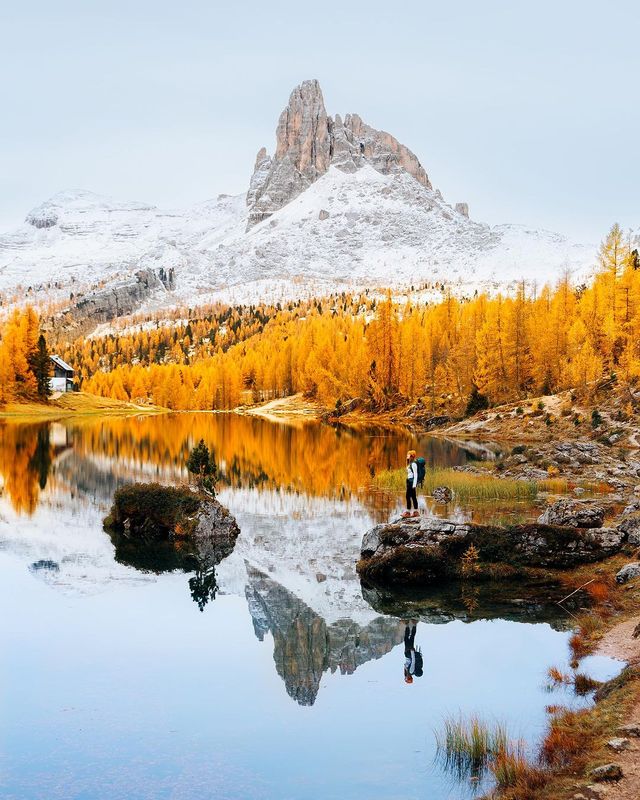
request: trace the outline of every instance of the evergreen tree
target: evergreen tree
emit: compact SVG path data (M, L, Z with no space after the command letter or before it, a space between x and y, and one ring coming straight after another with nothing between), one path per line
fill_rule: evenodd
M36 348L29 355L28 359L30 368L35 378L37 389L37 394L39 398L46 401L51 394L50 380L51 366L50 356L44 335L40 334L38 338Z
M468 399L465 414L467 416L471 416L479 411L487 409L489 407L489 403L487 397L479 392L478 388L474 383Z
M213 457L203 439L201 439L198 445L192 449L187 462L187 468L189 472L195 476L198 485L213 492L217 473L217 468Z

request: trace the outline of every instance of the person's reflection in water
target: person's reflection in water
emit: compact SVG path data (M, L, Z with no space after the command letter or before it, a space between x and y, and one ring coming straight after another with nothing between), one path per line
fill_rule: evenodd
M415 648L416 623L413 619L410 624L405 625L404 640L404 654L405 658L404 667L404 679L407 684L412 684L414 676L420 678L423 674L423 659L420 650Z

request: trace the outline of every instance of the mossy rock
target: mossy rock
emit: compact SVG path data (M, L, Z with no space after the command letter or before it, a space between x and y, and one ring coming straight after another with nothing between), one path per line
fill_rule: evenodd
M205 492L194 491L188 486L171 487L153 483L147 484L139 483L121 487L115 492L113 505L103 524L116 549L116 560L140 570L158 573L178 569L189 571L212 568L232 552L240 530L233 516L215 499Z
M107 530L126 534L132 538L167 540L177 538L187 538L192 532L195 516L202 504L203 497L186 487L163 486L157 483L136 483L118 488L115 493L111 511L104 521L104 525Z

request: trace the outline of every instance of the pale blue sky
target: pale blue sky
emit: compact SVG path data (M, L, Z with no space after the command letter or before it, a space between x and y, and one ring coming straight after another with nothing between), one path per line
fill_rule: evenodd
M256 152L262 144L273 150L275 124L293 86L305 78L319 78L329 113L357 112L371 125L388 130L417 153L433 182L450 202L468 200L473 218L491 223L518 222L557 230L596 242L615 219L625 226L640 226L640 169L638 155L640 54L636 43L640 12L635 2L481 0L326 3L133 0L1 1L0 6L0 230L18 223L30 208L62 189L87 189L125 199L141 199L165 206L179 206L246 189Z

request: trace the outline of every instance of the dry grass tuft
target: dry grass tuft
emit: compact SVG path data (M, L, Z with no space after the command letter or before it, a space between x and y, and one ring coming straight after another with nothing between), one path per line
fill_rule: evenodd
M587 709L578 710L564 709L552 717L549 723L549 729L543 741L541 748L541 761L549 767L561 767L567 764L581 752L585 750L590 738L589 725L589 715Z
M548 688L551 690L562 685L569 685L573 682L571 676L563 672L556 667L553 666L548 669L547 676L549 680Z
M544 770L533 765L526 756L524 744L518 740L515 745L509 746L497 754L491 765L491 771L495 779L497 787L501 790L502 796L511 800L531 800L534 796L535 791L541 788L546 784L548 777Z

